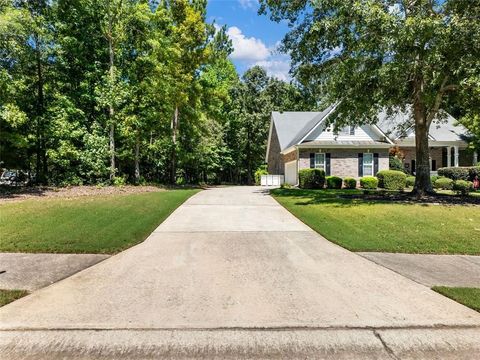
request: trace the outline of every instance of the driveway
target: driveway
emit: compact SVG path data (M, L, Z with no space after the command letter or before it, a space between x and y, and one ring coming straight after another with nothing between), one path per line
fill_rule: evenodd
M414 358L454 355L458 358L480 350L480 314L440 295L417 283L327 241L298 220L259 187L229 187L211 189L198 193L181 206L142 243L85 270L0 309L0 351L12 358L20 357L34 350L48 358L72 356L79 350L83 357L130 358L134 355L162 357L276 357L305 358L314 354L337 358L400 358L409 354Z

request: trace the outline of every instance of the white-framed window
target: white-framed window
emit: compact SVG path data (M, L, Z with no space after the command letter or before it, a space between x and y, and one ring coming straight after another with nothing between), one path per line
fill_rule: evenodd
M315 156L315 168L316 168L320 169L325 170L325 153L316 153Z
M355 134L355 126L350 125L343 128L339 131L339 135L346 136L354 136Z
M363 156L363 176L373 176L374 174L374 157L373 153L364 153Z

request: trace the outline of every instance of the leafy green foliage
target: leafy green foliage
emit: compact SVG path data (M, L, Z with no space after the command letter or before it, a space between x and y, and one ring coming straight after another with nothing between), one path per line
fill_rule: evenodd
M390 155L389 158L389 169L392 170L400 171L404 172L404 169L403 162L401 159L394 155Z
M430 191L428 131L432 123L442 121L442 109L456 96L467 108L472 109L473 116L466 117L465 122L476 128L478 109L478 74L480 54L480 22L472 20L472 15L480 12L479 1L436 0L396 1L372 0L362 1L348 0L286 1L261 0L260 13L269 14L274 21L287 20L291 28L282 42L282 49L292 56L293 71L300 82L306 86L317 86L322 93L325 105L338 104L329 119L337 128L347 124L376 123L379 111L383 110L392 115L399 110L411 111L411 117L404 126L414 126L417 139L416 154L416 178L415 191L420 195Z
M457 180L453 182L453 190L459 194L464 195L468 195L471 190L472 192L473 188L473 183L469 181L461 180Z
M379 187L389 190L403 190L406 185L406 174L400 171L390 170L384 170L377 173L377 177L379 181Z
M326 184L327 188L332 189L341 189L342 187L342 180L340 177L336 176L327 176L326 179Z
M266 165L262 165L256 170L254 175L255 179L255 183L256 185L260 185L261 181L261 176L264 175L268 175L268 171L267 170Z
M453 189L453 184L454 180L444 177L439 177L434 183L435 188L445 190L449 190Z
M406 179L406 186L409 187L413 187L415 184L415 177L413 176L407 176ZM432 182L433 183L434 183L433 179Z
M325 183L325 174L324 170L318 169L301 169L299 172L299 187L306 189L319 189L324 187Z
M476 176L480 176L480 169L479 165L474 167L447 167L438 169L438 175L443 176L449 178L453 180L459 180L472 181Z
M357 180L353 178L348 177L343 180L344 186L347 189L356 189L357 185Z
M369 176L365 176L360 179L360 186L364 189L377 189L378 187L379 181L377 177Z

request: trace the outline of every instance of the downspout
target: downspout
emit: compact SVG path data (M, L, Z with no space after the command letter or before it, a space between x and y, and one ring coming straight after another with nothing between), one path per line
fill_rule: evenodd
M298 146L295 146L296 150L296 185L294 186L299 186L299 154L299 150Z

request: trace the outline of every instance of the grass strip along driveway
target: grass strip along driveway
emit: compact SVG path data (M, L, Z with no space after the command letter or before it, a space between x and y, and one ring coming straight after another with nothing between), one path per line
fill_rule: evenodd
M360 198L341 197L348 194L362 194L361 190L313 190L291 189L276 189L271 192L275 199L298 218L329 240L353 251L379 251L388 252L480 255L480 210L479 206L418 204L402 202L373 201Z
M30 200L0 204L0 252L36 252L59 253L115 253L132 246L142 241L181 204L199 190L186 189L188 190L173 190L124 195L98 196L79 197L70 199L54 199Z
M448 297L479 312L480 312L480 288L473 288L439 287L433 287L432 289L443 295Z
M28 294L28 292L24 290L6 290L0 289L0 307L5 305L18 299Z

